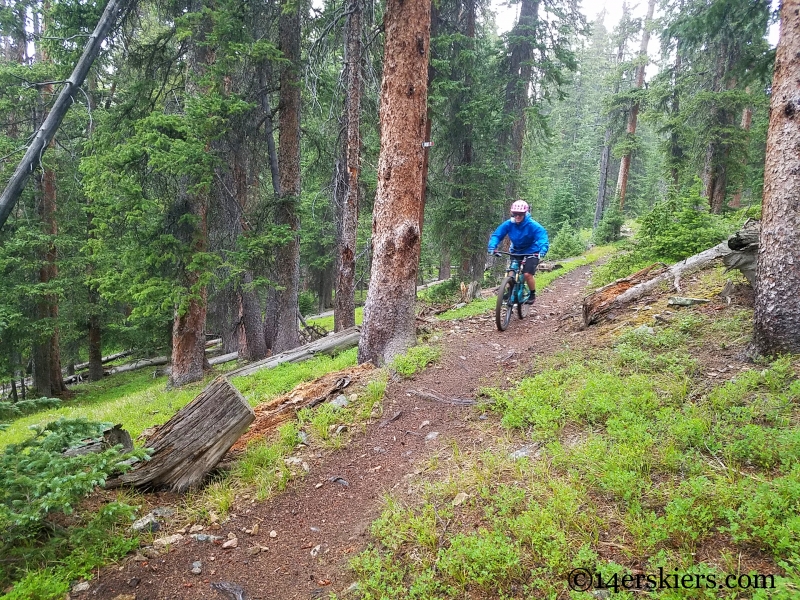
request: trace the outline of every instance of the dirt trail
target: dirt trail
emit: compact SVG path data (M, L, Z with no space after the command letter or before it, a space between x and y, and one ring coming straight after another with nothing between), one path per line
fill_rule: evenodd
M242 587L250 600L274 600L327 597L329 592L342 593L350 584L347 562L368 545L370 523L381 513L384 494L401 489L426 458L455 439L462 448L481 444L472 434L471 424L480 414L473 408L428 400L408 390L431 391L449 398L472 399L483 385L504 386L511 370L520 376L537 356L550 354L584 333L575 333L590 267L582 267L557 280L539 296L530 317L520 322L515 315L506 333L495 329L493 314L442 324L438 330L443 355L438 364L411 379L392 382L387 388L382 417L354 435L348 446L338 451L301 450L297 455L310 466L308 475L271 500L262 503L240 498L220 531L208 532L225 537L230 531L238 535L238 548L224 550L218 545L190 540L177 543L168 553L151 560L127 560L98 574L88 592L72 595L73 599L89 598L139 600L222 598L227 596L210 588L213 582L229 582ZM194 561L202 562L202 574L191 572ZM259 524L256 536L243 532ZM252 555L253 546L268 548Z

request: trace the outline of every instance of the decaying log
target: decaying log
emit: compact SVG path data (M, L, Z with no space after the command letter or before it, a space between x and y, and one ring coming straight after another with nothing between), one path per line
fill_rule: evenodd
M282 363L300 362L312 358L318 354L331 354L355 347L358 343L360 335L360 327L352 327L332 335L327 336L311 343L244 366L228 373L228 377L249 375L265 368L272 368Z
M99 453L118 445L122 445L121 452L124 453L132 451L134 447L130 434L118 424L110 428L103 431L103 437L97 440L91 440L85 441L78 445L65 450L62 454L69 457L78 456L94 453Z
M751 286L755 287L755 276L759 243L760 227L760 221L753 219L748 219L740 230L728 239L728 244L732 251L722 259L728 270L737 269L747 278Z
M145 445L151 449L151 457L148 461L141 463L131 471L108 481L106 487L117 487L125 485L148 489L167 489L178 492L184 491L200 482L207 473L211 471L255 419L254 412L241 394L223 377L218 377L191 402L177 413L150 437Z
M689 271L701 268L709 263L730 253L727 241L720 244L668 267L661 264L652 265L628 277L615 281L585 297L583 303L583 324L586 326L597 323L603 319L611 317L613 312L640 298L663 283L669 282L672 288L680 291L680 279L683 274Z

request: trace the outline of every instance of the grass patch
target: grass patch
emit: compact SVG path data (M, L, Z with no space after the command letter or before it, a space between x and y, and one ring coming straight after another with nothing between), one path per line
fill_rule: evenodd
M409 348L404 354L396 356L391 362L390 368L402 376L407 378L411 377L431 364L435 363L441 357L441 351L438 347L427 345L419 345Z
M285 363L271 369L265 369L245 377L232 377L232 382L248 401L253 406L287 392L291 390L300 383L310 381L327 373L356 365L357 361L357 348L353 348L332 357L325 355L317 356L309 360L298 363Z
M306 320L308 324L323 328L327 331L333 331L334 327L334 318L333 315ZM355 322L357 326L363 323L363 305L355 308Z
M553 271L536 274L536 286L539 293L555 280L578 268L594 262L617 251L613 245L595 247L575 259L562 262L563 268ZM477 315L494 309L496 304L496 297L492 297L473 301L460 308L449 310L439 315L438 318L444 320L454 320Z
M413 481L407 495L388 497L381 517L373 523L374 546L352 561L362 597L462 598L467 597L527 598L570 597L565 574L582 567L610 582L640 573L677 572L722 582L727 575L773 574L774 589L697 590L683 597L663 589L654 591L654 597L793 598L800 587L800 427L800 388L797 358L784 357L766 365L731 372L727 379L706 381L694 351L743 337L747 319L733 307L714 320L699 311L683 311L666 327L626 329L610 347L566 352L538 361L537 372L506 389L482 390L488 401L480 410L495 412L498 421L478 424L481 436L495 441L490 451L465 451L454 446L430 463L441 476ZM537 451L515 461L510 452L524 445Z

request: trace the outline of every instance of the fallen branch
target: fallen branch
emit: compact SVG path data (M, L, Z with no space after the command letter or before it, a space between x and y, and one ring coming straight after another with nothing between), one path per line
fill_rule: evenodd
M228 373L228 377L249 375L266 368L272 368L284 363L302 362L320 354L333 354L356 346L360 337L360 328L352 327L335 334L329 335L304 346L246 365Z
M408 389L405 391L409 394L415 395L428 400L454 405L467 406L475 405L475 400L466 399L452 398L444 396L432 390L422 390Z
M728 255L731 251L726 241L713 247L668 267L661 264L652 265L626 278L620 279L583 298L583 322L585 326L597 323L606 318L610 318L613 312L642 297L664 283L669 283L670 287L680 291L680 278L687 272L701 268L713 261Z

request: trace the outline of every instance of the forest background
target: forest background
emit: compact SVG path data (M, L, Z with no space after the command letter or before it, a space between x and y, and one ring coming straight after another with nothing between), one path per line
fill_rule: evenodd
M383 4L359 0L322 3L219 0L142 1L128 5L123 22L114 31L0 235L0 376L15 397L26 395L26 375L35 397L64 394L63 374L88 359L91 378L102 378L102 355L129 348L139 355L172 353L172 385L201 379L206 337L222 337L224 350L252 360L299 345L296 314L336 307L336 329L355 323L354 305L363 299L370 277L372 212L377 187L379 87L383 68ZM759 0L649 0L644 19L624 4L620 22L607 30L601 16L590 22L573 0L522 0L513 28L498 36L495 15L488 2L443 0L432 7L427 120L430 129L419 282L435 278L483 279L487 234L505 218L510 199L527 198L534 217L550 230L554 256L577 253L588 243L617 239L624 218L644 216L659 257L677 260L723 239L747 213L757 216L762 194L773 50L767 36L776 16L769 3ZM41 124L101 14L103 4L80 1L4 1L0 10L0 170L7 181L34 131ZM644 257L632 253L627 268Z

